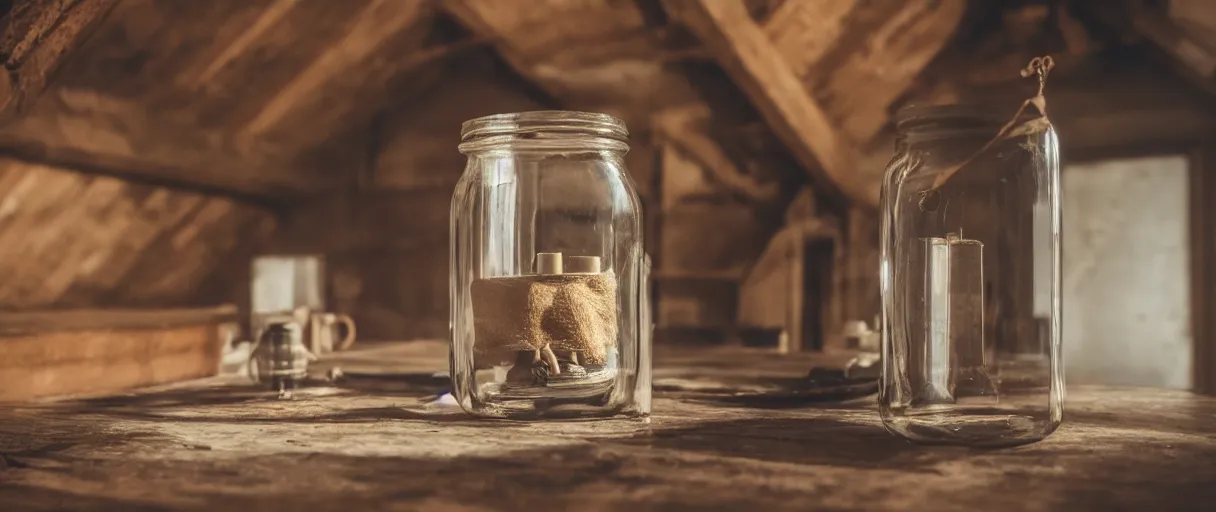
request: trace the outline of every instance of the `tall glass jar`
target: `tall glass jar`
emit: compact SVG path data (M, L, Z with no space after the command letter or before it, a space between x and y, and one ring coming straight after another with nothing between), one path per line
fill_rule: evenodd
M560 111L541 111L487 116L464 122L460 151L467 156L467 167L455 190L451 211L450 298L452 347L450 365L455 397L466 412L485 417L536 418L650 415L650 338L641 203L622 160L628 150L626 126L610 115Z
M882 252L881 259L883 372L880 390L880 413L886 429L913 441L984 446L1014 445L1040 440L1055 430L1062 420L1063 380L1060 352L1061 319L1059 162L1056 134L1044 118L997 137L1005 118L975 106L908 107L897 114L898 135L895 156L887 170L882 193Z

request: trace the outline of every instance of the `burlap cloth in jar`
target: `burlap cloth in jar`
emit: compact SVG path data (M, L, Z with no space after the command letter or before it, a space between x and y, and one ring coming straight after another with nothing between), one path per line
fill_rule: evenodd
M554 351L579 351L585 364L601 365L606 362L608 350L615 347L617 334L617 279L612 271L601 273L509 276L478 279L472 283L471 290L475 337L474 349L478 367L484 368L500 364L512 364L518 351L543 349L547 344Z

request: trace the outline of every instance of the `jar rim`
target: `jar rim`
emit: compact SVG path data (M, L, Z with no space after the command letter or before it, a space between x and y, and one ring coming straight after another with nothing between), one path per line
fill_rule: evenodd
M564 133L576 135L590 135L624 142L628 142L628 132L623 121L609 114L577 111L553 110L542 110L488 115L468 120L462 124L461 141L466 142L484 138L502 135L525 135L543 133Z

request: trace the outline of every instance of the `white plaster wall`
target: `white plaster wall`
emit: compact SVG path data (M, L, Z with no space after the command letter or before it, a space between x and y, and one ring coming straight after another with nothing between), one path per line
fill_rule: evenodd
M1063 337L1067 383L1125 385L1188 389L1191 383L1190 280L1188 249L1188 161L1183 155L1106 161L1066 167L1062 172L1063 212Z

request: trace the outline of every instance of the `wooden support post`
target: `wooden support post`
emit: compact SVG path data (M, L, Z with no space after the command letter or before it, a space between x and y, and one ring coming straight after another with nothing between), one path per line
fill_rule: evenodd
M855 170L859 157L852 142L841 136L820 106L810 95L763 30L751 18L742 0L668 0L664 3L668 11L685 24L697 35L753 102L780 139L821 187L858 204L873 207L878 204L878 189Z
M1191 184L1190 191L1191 284L1192 349L1192 377L1193 389L1197 392L1216 396L1216 152L1210 143L1203 145L1192 154L1190 165Z

